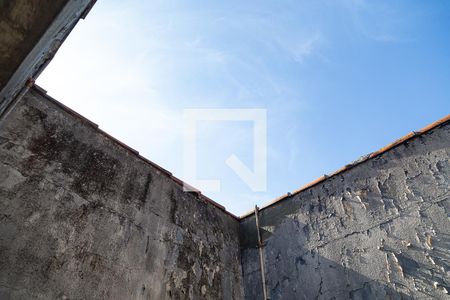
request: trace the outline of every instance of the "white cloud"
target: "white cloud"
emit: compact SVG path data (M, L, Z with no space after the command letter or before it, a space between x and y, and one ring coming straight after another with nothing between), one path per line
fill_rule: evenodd
M294 61L301 64L302 63L309 57L314 54L314 53L318 48L324 44L324 39L321 33L316 33L298 42L297 43L292 49L292 54Z

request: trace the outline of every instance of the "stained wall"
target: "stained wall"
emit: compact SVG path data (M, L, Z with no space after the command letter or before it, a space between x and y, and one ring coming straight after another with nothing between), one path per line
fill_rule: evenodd
M147 161L128 148L103 133L92 123L63 107L37 89L33 87L1 124L0 133L0 299L242 299L242 283L238 237L239 221L219 207L212 204L199 194L184 192L180 183L168 173Z

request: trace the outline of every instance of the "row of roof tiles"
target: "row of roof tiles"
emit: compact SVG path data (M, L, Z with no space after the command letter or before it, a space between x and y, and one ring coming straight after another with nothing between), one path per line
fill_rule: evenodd
M163 168L157 164L140 155L138 151L130 147L101 129L97 126L99 125L86 118L70 108L48 95L46 90L37 85L34 85L34 90L65 111L70 114L76 117L93 128L99 133L107 138L127 151L136 156L141 160L148 164L159 171L162 174L170 178L181 187L188 187L189 190L198 195L199 198L223 211L227 214L233 217L234 219L239 220L239 217L233 214L226 210L224 206L223 206L206 196L201 193L201 191L184 182L180 179L176 177L169 171Z
M414 138L424 134L441 125L450 121L450 115L447 116L435 122L430 124L419 130L411 132L397 140L378 150L369 154L363 156L349 164L348 164L332 173L328 175L324 175L309 183L295 190L291 193L281 196L262 206L259 210L265 209L274 205L288 198L298 194L323 182L328 179L340 174L353 168L373 158L377 157L390 150ZM253 214L255 211L250 211L240 216L241 219L245 218Z
M201 191L195 188L176 177L172 173L155 163L140 155L138 151L134 149L100 129L98 125L68 107L50 96L49 96L45 90L37 85L33 85L34 89L68 113L78 118L82 121L90 125L100 133L140 159L158 170L164 175L172 179L174 182L183 187L189 187L193 192L197 194L199 198L221 210L235 219L238 220L251 216L255 212L252 210L244 214L239 217L226 210L226 208L208 197L202 194ZM439 126L450 121L450 115L447 116L435 122L430 124L419 130L411 132L392 143L372 153L361 157L357 160L343 167L328 175L324 175L292 192L279 197L273 200L260 208L258 210L262 210L277 204L286 199L296 195L325 181L373 158L377 157L390 150L418 136L422 135Z

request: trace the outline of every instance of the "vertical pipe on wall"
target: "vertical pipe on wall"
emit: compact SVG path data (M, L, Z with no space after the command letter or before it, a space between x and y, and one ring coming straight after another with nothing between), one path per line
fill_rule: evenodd
M258 244L257 246L259 250L260 263L261 277L263 290L263 294L264 300L268 300L266 288L265 270L264 265L263 249L263 245L261 237L259 222L259 217L258 215L259 209L256 205L255 208L255 217L257 234L258 240Z

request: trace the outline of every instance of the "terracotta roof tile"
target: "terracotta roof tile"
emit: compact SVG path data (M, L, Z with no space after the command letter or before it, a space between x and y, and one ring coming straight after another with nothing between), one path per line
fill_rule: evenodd
M363 156L351 163L341 168L334 172L329 175L325 175L317 179L286 195L281 196L275 199L261 207L260 211L293 196L310 188L326 180L344 172L358 165L378 156L379 156L395 147L400 145L414 138L424 134L433 129L445 123L450 121L450 115L447 116L433 123L426 126L420 130L411 132L392 143L372 153ZM241 219L248 217L254 214L253 210L240 216Z
M414 138L424 134L433 129L445 123L450 121L450 115L447 116L433 123L426 126L418 131L414 131L372 153L362 156L356 160L337 170L329 175L324 175L292 192L281 196L271 201L260 208L262 210L278 203L286 199L296 195L322 182L346 171L356 166L380 155ZM219 204L203 194L197 189L184 182L180 179L172 175L173 174L157 164L140 155L139 152L113 137L99 128L97 124L89 120L71 109L48 95L45 90L34 84L34 89L67 112L87 123L94 128L100 133L106 137L138 157L140 159L158 170L163 174L169 177L180 186L188 186L193 192L197 194L199 198L223 211L237 220L253 215L254 211L252 210L238 217L227 211L225 207Z
M157 164L140 155L138 151L130 147L107 133L99 128L97 124L91 121L68 107L55 99L48 95L46 90L42 88L35 84L33 87L35 91L36 91L45 97L50 101L61 108L68 113L74 116L92 127L101 134L113 142L126 150L139 159L150 165L155 168L163 174L171 179L181 187L187 186L195 193L196 193L199 198L207 203L212 205L221 210L235 219L239 221L239 217L238 217L226 210L226 208L201 193L199 190L184 182L180 179L172 175L172 173L163 168Z

